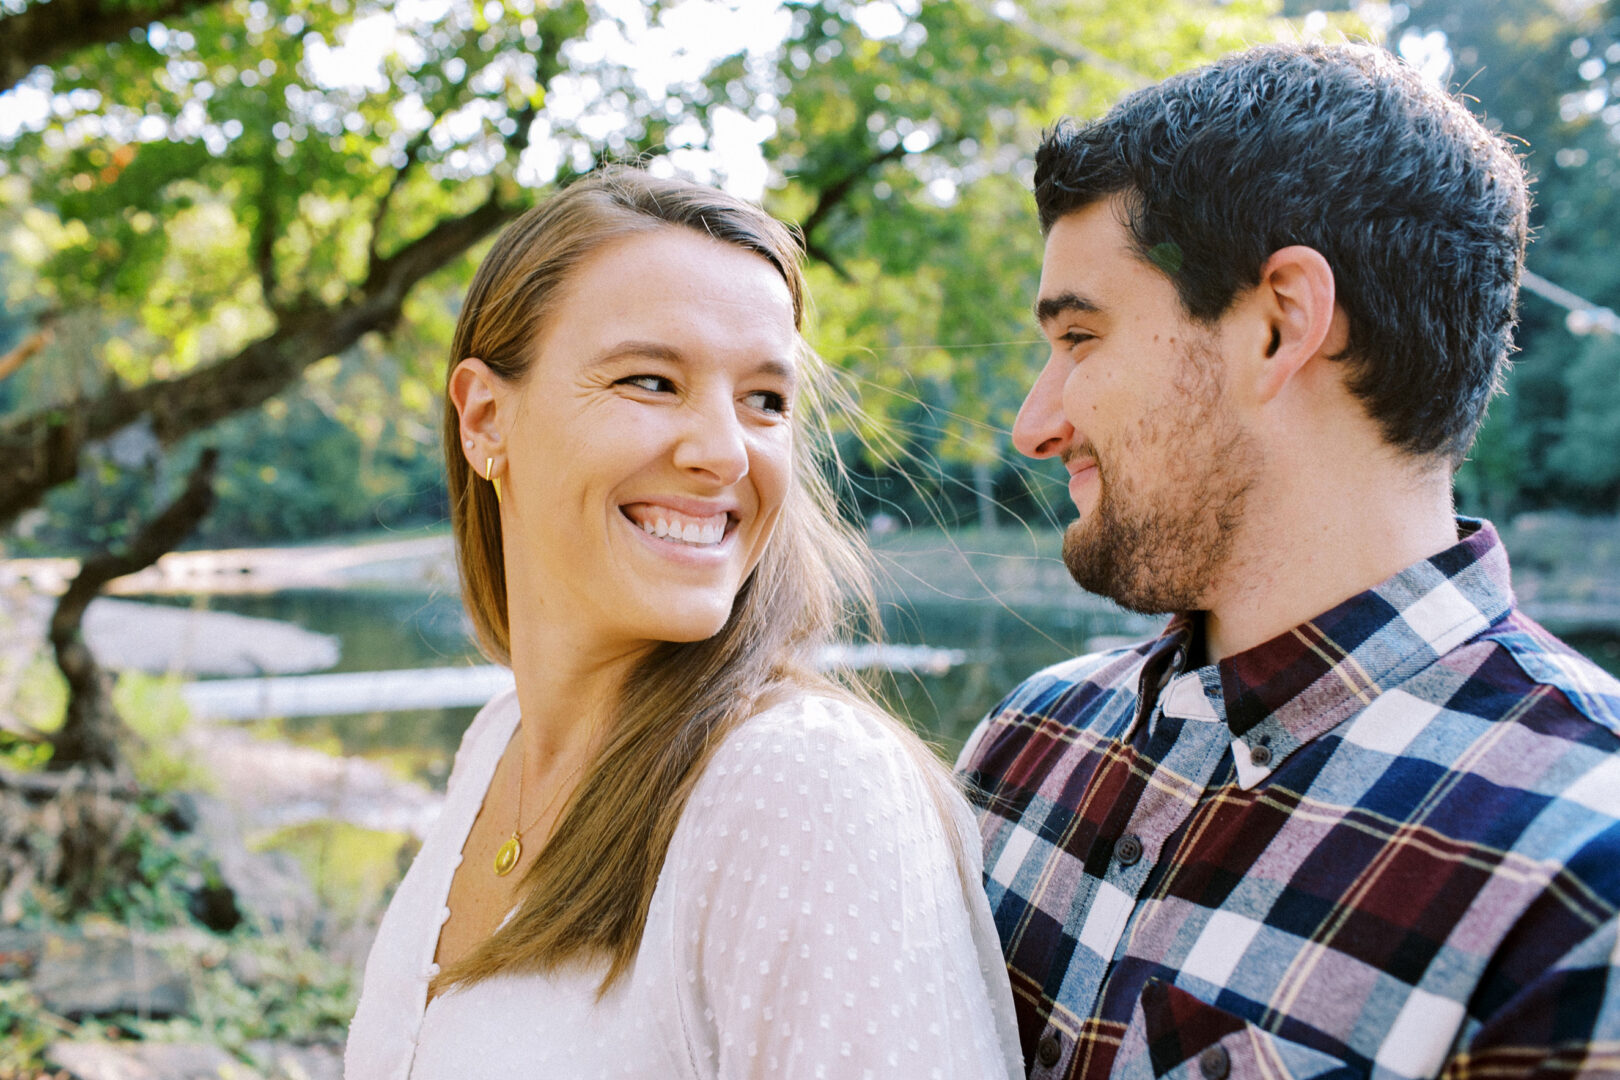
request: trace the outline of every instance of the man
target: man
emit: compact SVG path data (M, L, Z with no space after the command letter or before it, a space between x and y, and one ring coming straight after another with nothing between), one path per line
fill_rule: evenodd
M979 793L988 888L1012 978L1031 1077L1620 1077L1620 685L1514 609L1506 557L1490 523L1453 517L1450 481L1499 382L1510 340L1529 198L1518 158L1459 105L1380 49L1297 45L1257 48L1132 95L1098 122L1052 130L1037 154L1035 192L1047 243L1035 313L1052 350L1014 425L1020 452L1062 462L1079 516L1064 536L1064 560L1079 584L1138 612L1178 612L1155 642L1058 664L1019 686L974 733L958 766Z

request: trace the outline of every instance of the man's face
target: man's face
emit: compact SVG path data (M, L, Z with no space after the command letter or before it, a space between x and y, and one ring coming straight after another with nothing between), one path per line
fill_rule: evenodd
M1107 199L1065 216L1053 225L1046 244L1036 314L1052 351L1014 422L1014 444L1028 457L1062 459L1069 473L1068 490L1080 516L1065 532L1064 560L1078 584L1133 611L1152 613L1200 609L1227 565L1249 488L1258 469L1258 450L1227 403L1216 329L1188 320L1167 277L1133 252L1117 199Z

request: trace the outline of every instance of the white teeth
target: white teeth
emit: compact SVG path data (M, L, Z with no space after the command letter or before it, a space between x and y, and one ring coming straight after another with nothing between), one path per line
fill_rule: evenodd
M725 536L727 523L724 515L719 515L718 520L694 521L677 518L673 521L661 516L642 519L638 524L648 534L675 542L703 546L712 546L721 543Z

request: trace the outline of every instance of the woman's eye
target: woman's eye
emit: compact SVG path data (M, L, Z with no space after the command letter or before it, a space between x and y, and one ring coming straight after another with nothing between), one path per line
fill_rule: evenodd
M673 392L674 388L673 382L665 377L654 375L637 375L618 380L620 384L632 386L655 393Z
M752 407L763 411L781 415L785 414L788 408L786 399L782 394L772 391L757 391L747 395L744 400Z

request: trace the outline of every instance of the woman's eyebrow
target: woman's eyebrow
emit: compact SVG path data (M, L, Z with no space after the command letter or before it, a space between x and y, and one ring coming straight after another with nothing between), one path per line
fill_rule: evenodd
M629 339L607 346L589 361L589 366L595 366L623 358L636 357L680 363L685 361L685 355L679 351L662 342Z
M663 342L628 339L604 348L587 363L587 367L594 367L629 358L653 359L682 365L689 361L685 353ZM791 361L771 358L763 360L756 365L751 374L764 375L782 379L795 386L799 380L798 365Z

